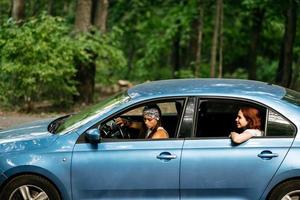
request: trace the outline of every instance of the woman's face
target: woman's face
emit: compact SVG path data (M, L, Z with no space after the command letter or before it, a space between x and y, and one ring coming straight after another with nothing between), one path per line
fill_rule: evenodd
M144 120L145 124L146 125L148 129L152 129L156 127L157 123L157 120L154 118L152 118L148 116L144 116Z
M236 120L237 126L238 128L242 128L246 127L248 123L241 110L239 110Z

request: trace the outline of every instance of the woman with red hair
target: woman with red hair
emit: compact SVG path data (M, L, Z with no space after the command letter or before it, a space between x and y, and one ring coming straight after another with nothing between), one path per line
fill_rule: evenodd
M235 144L236 143L242 143L246 141L255 136L262 136L261 125L261 119L259 110L255 108L249 107L244 107L239 110L237 117L235 121L236 121L237 128L242 129L243 129L243 132L239 134L240 133L235 132L231 132L229 136Z

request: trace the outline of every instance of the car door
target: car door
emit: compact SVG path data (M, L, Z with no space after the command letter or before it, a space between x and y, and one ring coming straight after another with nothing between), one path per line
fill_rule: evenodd
M179 168L183 139L171 140L155 140L133 141L103 141L95 146L89 143L77 143L74 149L72 163L72 185L73 199L158 199L179 199Z
M200 126L212 126L212 132L207 128L202 129L212 134L216 132L215 136L208 136L206 133L204 138L200 134L193 138L186 138L183 149L180 176L181 199L250 199L252 200L259 199L265 189L283 160L293 141L293 136L294 130L292 125L285 119L281 116L273 112L266 111L266 120L268 125L265 126L267 136L252 138L246 142L238 145L232 143L228 137L217 131L222 131L222 123L217 123L214 121L211 125L208 119ZM221 101L219 108L223 111L235 102L228 101L228 105ZM199 117L207 114L209 108L207 108L206 113L201 113L202 109L199 105L198 110L198 119L196 124L200 122ZM220 112L222 117L227 116L223 120L230 118L228 114ZM218 108L215 99L211 106L213 108ZM213 118L207 117L209 119L215 120L219 116L214 116ZM281 135L277 135L280 131L284 130ZM201 128L199 126L195 132ZM219 112L214 111L215 114Z
M179 121L182 106L178 110L178 102L184 103L178 100L168 100L166 99L161 102L151 102L159 105L162 110L162 118L167 119L169 124L164 126L168 131L170 138L166 139L129 139L103 138L100 143L94 144L90 143L84 139L84 133L74 147L72 162L72 187L73 199L179 199L179 174L181 154L184 139L176 139L176 128ZM131 115L135 115L141 113L145 104L140 105L110 118L114 118L119 116L133 119ZM170 113L178 113L176 118L170 117ZM106 124L105 120L102 124Z

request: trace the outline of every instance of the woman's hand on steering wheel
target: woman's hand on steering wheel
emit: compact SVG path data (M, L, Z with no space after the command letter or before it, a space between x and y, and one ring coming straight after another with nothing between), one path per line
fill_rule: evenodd
M117 128L121 135L123 139L128 138L129 138L129 136L126 130L124 130L124 128L126 129L128 122L126 119L119 117L113 120L115 123L116 128Z
M128 124L128 120L125 119L125 118L117 117L119 118L115 118L114 120L117 126L118 125L122 127L123 126L127 126Z

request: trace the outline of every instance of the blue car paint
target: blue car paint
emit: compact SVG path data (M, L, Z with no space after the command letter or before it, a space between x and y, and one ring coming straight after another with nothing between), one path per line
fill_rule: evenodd
M300 153L300 139L296 138L293 143L293 144L288 153L284 161L279 169L275 175L271 183L269 184L261 198L261 200L265 199L270 191L277 185L283 181L284 180L288 180L300 178L300 170L299 165L300 167L300 161L299 157Z
M4 173L5 177L10 177L16 174L35 174L43 176L52 181L60 191L64 199L71 199L71 187L70 183L71 179L70 176L71 162L72 153L74 145L78 137L78 133L72 133L60 136L51 134L47 140L51 139L55 140L52 144L40 149L40 145L44 142L32 144L32 149L27 149L26 151L18 152L6 153L1 155L0 164L5 172ZM39 148L35 148L37 145Z
M282 87L256 81L243 80L225 79L184 79L180 80L170 80L156 81L148 83L141 84L128 90L128 94L133 98L145 99L158 97L165 96L179 96L184 95L188 96L209 95L216 95L223 96L221 95L229 96L227 95L234 96L239 95L244 96L263 97L266 99L278 99L282 98L285 94L285 89Z
M229 138L223 139L194 139L185 141L182 155L181 178L181 199L193 199L209 197L216 198L221 194L223 198L232 199L259 199L264 190L281 164L293 141L293 138L275 138L271 139L261 138L254 138L245 143L238 145L234 145ZM276 153L280 156L270 159L262 159L257 155L266 150ZM242 194L238 190L243 190ZM230 174L230 178L226 175Z
M78 199L89 198L96 199L100 197L107 198L140 199L146 196L150 199L162 198L177 199L196 199L200 196L204 199L265 199L273 187L284 180L300 176L300 160L298 159L300 143L299 134L295 138L275 139L255 138L244 144L233 147L229 139L222 138L214 140L198 139L194 140L188 139L150 141L101 142L95 147L88 143L76 143L78 137L97 122L117 113L128 107L153 99L158 99L164 97L186 97L190 96L235 98L247 100L271 107L293 122L299 131L300 125L298 121L300 114L299 108L281 99L285 94L285 88L254 81L239 80L201 79L193 80L187 79L185 80L170 80L154 82L139 85L128 90L130 100L122 103L81 124L77 129L58 135L53 135L46 130L50 120L21 126L11 129L0 131L0 171L1 169L0 184L5 183L6 179L17 174L24 173L40 174L54 183L64 199ZM267 176L262 169L257 177L252 177L246 182L238 178L250 174L259 163L271 167ZM263 160L256 155L265 149L273 151L273 147L280 156L269 160ZM176 159L167 161L157 159L158 154L166 152L177 155ZM228 177L228 172L241 164L245 168L236 174L236 177ZM250 158L250 161L240 155L239 150L249 148L245 154ZM254 184L256 179L265 179L257 189ZM245 196L237 196L235 191L242 188ZM241 161L233 167L231 161L238 157ZM144 171L148 166L152 167L153 173ZM207 179L206 174L212 174L212 179ZM154 181L158 185L152 185L150 181ZM189 183L189 177L194 181ZM219 151L217 155L213 150ZM224 173L224 179L220 178ZM134 175L130 176L131 171Z
M39 121L31 123L20 125L6 130L0 131L0 145L3 144L11 142L26 141L31 141L36 139L47 138L52 135L52 134L48 132L47 127L47 125L53 120L42 120L44 121ZM4 147L0 147L1 153L6 149L1 149ZM14 150L19 150L15 148Z
M120 142L104 142L99 144L96 148L89 144L76 144L73 155L72 182L74 194L73 199L96 199L100 198L107 199L137 199L145 197L148 199L161 199L165 197L172 199L179 199L179 173L181 153L183 143L183 139L179 140L172 140L172 142L163 140L151 141L138 141ZM158 159L157 156L164 152L168 152L177 156L175 159L167 160Z

